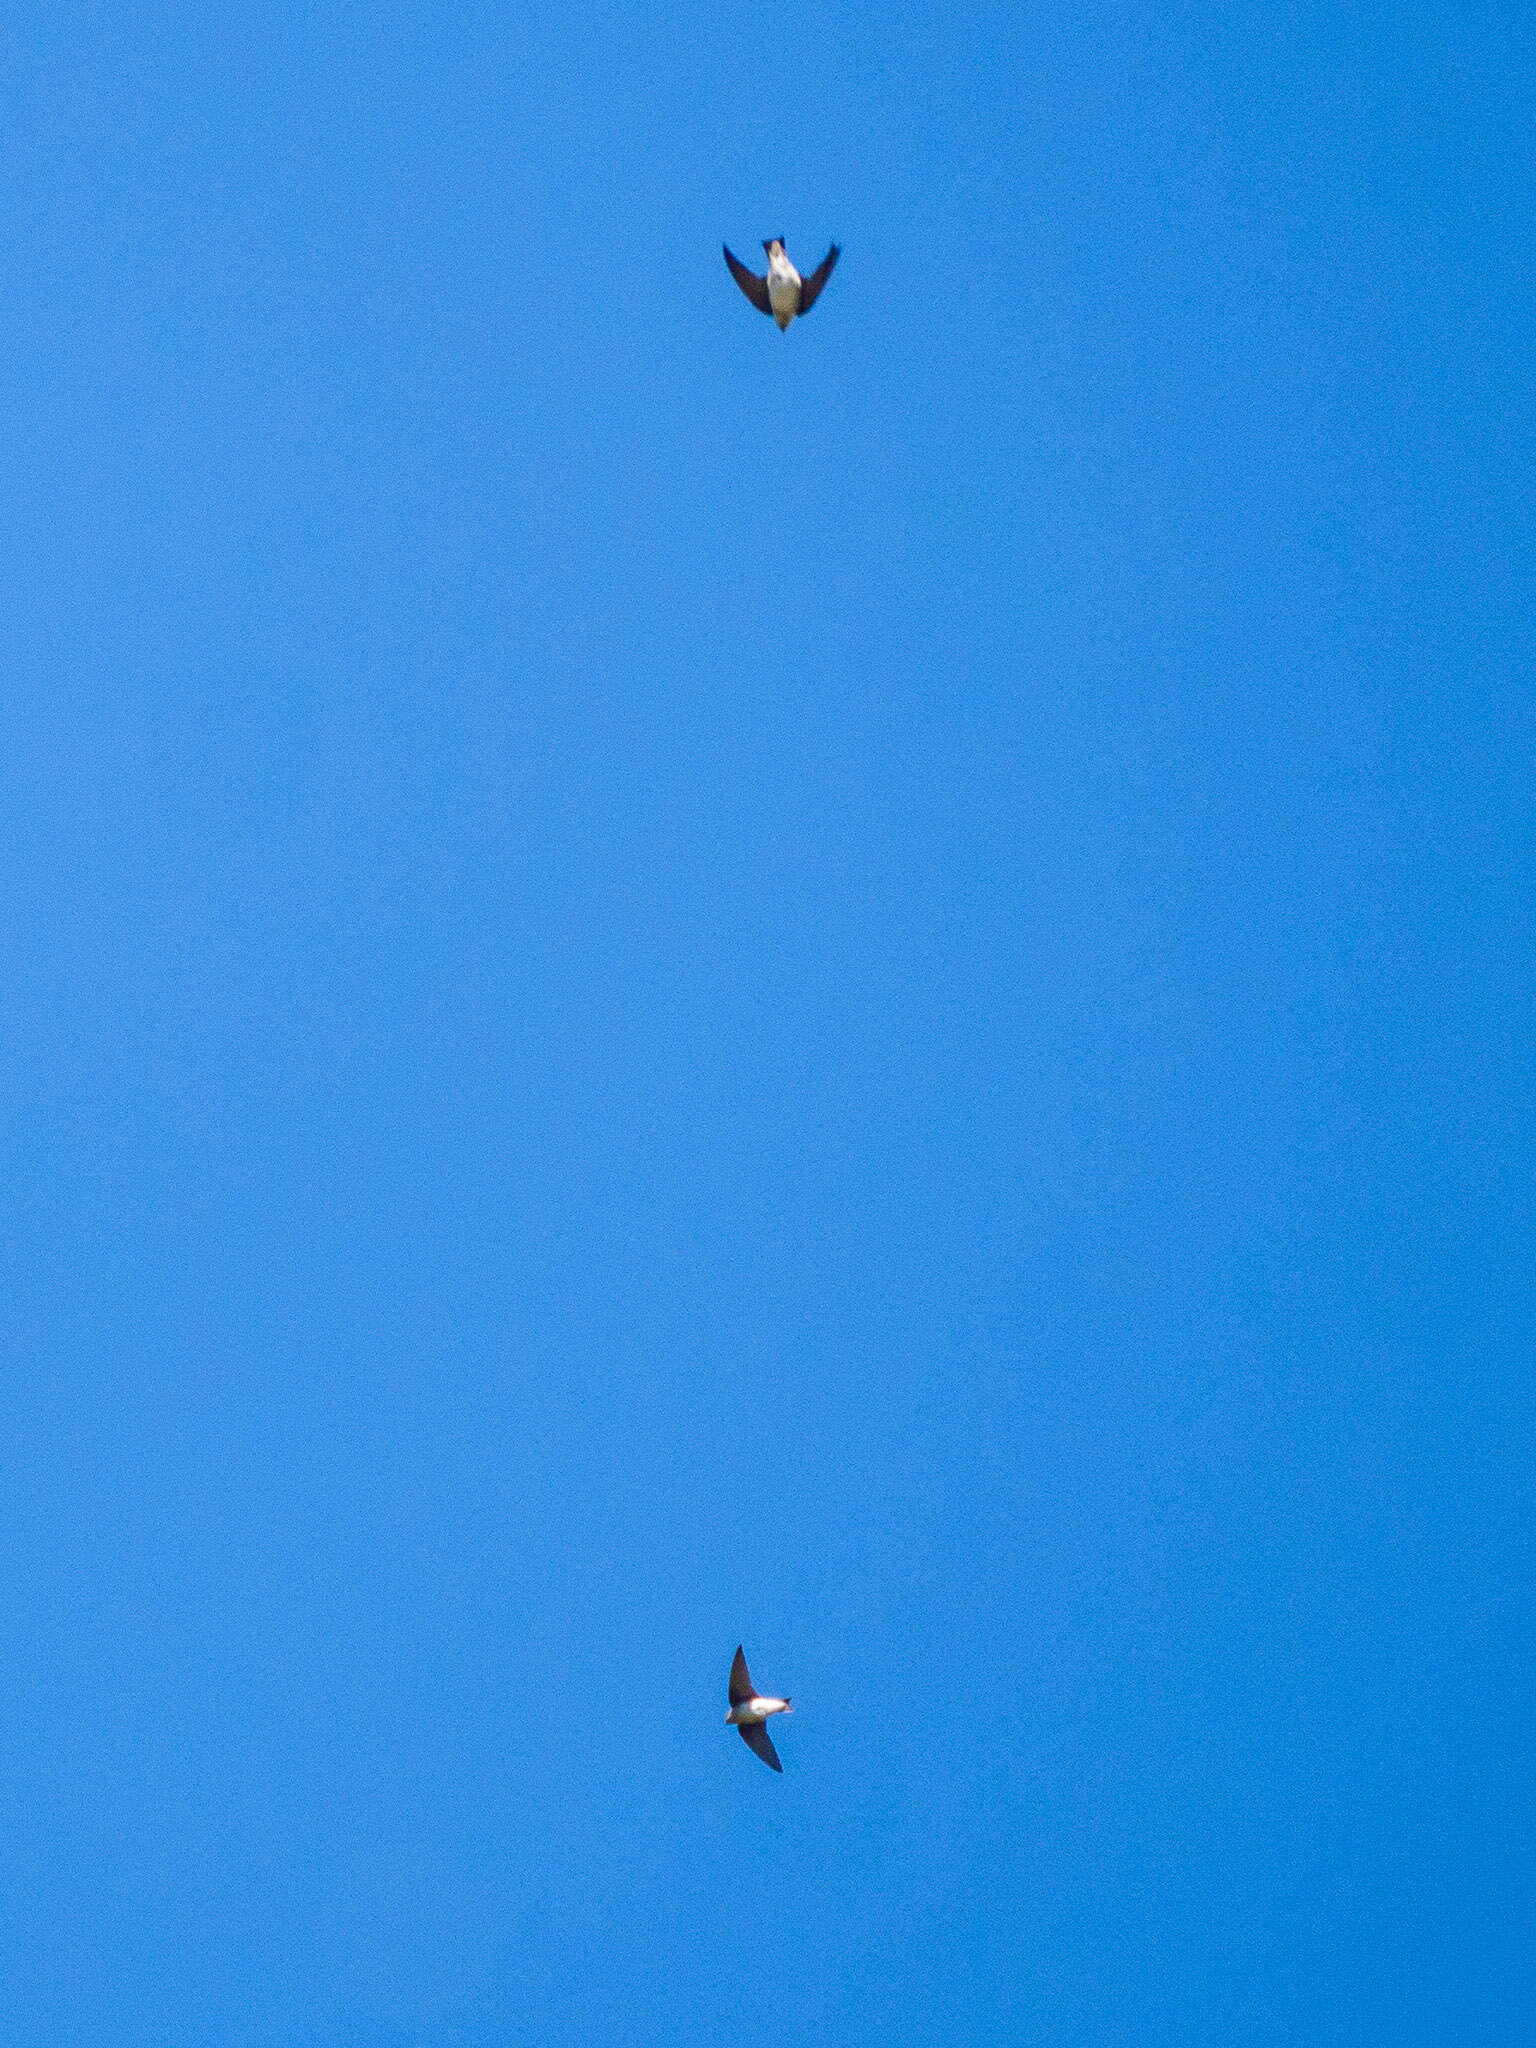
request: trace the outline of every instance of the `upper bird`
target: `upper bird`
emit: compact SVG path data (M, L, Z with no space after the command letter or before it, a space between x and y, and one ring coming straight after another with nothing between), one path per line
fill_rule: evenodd
M730 1672L728 1691L730 1705L726 1718L728 1723L735 1724L744 1740L763 1761L776 1771L782 1772L782 1766L765 1724L770 1716L791 1711L790 1699L758 1694L750 1677L742 1647L738 1645Z
M749 271L724 244L725 261L744 294L761 312L772 315L781 331L786 331L794 317L810 311L837 262L840 251L835 243L816 270L803 279L788 257L781 237L763 243L769 263L766 278Z

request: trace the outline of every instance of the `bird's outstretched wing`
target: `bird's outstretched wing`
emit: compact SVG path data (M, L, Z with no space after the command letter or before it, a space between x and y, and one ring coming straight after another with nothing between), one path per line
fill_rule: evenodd
M754 1697L755 1692L748 1670L742 1646L738 1646L731 1668L728 1687L729 1705L735 1707Z
M782 1773L782 1765L765 1724L760 1722L737 1724L741 1737L759 1757L774 1770Z
M769 298L766 277L757 275L751 271L736 258L727 246L723 245L723 252L732 276L748 299L764 314L771 314L772 310Z
M839 245L832 245L823 261L814 272L802 279L799 308L801 317L810 310L831 274L840 254Z

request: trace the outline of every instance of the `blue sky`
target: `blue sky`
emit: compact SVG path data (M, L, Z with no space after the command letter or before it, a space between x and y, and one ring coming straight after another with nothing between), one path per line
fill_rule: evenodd
M13 19L0 87L0 813L4 1426L0 1434L0 2041L24 2048L438 2048L543 2043L1259 2048L1520 2041L1533 1961L1529 1782L1533 1414L1532 26L1517 9L1175 8L198 8L105 2ZM734 291L718 253L782 233L803 261L845 250L815 316L782 337ZM759 1682L796 1697L775 1779L723 1725L727 1664L742 1639Z

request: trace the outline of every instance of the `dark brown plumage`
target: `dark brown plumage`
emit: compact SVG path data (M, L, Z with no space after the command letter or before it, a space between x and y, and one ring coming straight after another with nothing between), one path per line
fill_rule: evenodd
M739 1733L751 1749L774 1770L782 1774L782 1765L765 1724L761 1722L737 1724Z
M733 277L752 304L765 314L771 315L771 306L768 295L766 277L757 275L751 271L736 258L727 246L723 245L725 259Z

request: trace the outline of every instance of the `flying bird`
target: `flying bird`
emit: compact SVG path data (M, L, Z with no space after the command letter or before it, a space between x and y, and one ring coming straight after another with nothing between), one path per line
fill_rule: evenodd
M747 269L724 245L725 260L735 281L752 304L775 320L781 331L785 331L796 316L806 314L815 302L837 262L840 251L835 243L816 270L803 279L787 256L782 238L774 238L763 243L768 259L768 275L760 276Z
M772 1769L782 1772L782 1766L766 1726L769 1716L792 1711L790 1699L758 1694L750 1677L742 1647L738 1646L731 1668L728 1687L729 1707L727 1722L736 1725L744 1741Z

